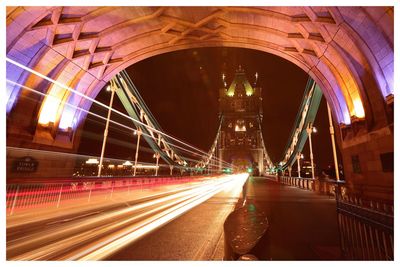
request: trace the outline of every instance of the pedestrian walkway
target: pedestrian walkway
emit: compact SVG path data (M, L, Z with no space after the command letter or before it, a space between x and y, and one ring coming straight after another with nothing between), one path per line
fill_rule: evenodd
M337 220L335 199L324 195L320 195L314 192L280 184L270 179L251 177L247 184L247 205L253 205L252 208L259 209L266 212L270 226L268 232L254 249L254 253L263 260L271 259L274 260L340 260L340 244Z

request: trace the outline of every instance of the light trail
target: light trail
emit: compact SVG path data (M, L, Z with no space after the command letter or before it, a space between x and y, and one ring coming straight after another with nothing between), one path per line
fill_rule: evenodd
M185 190L177 191L173 188L170 195L164 196L128 207L97 214L92 212L90 216L86 218L52 224L49 228L26 234L19 238L12 240L7 239L7 260L52 260L56 259L67 260L96 260L105 259L119 250L181 215L221 191L228 191L238 194L249 174L238 174L236 175L227 175L205 179L200 183L189 185ZM11 224L7 229L7 236L13 227Z
M66 258L69 260L99 260L104 259L129 244L160 227L210 198L211 197L218 192L223 190L227 185L223 185L219 186L212 186L210 190L203 194L183 202L171 208L144 221L138 226L126 229L122 231L116 236L104 241L101 247L95 249L83 251L82 253L74 257Z
M114 190L120 193L128 193L128 196L123 196L122 199L125 204L131 205L133 200L134 204L138 201L145 201L149 199L165 197L165 195L178 193L182 191L191 189L197 186L199 182L206 183L210 179L206 176L200 177L189 180L185 177L181 177L172 184L168 183L164 184L159 184L155 186L151 184L144 184L144 186L150 186L150 191L144 196L136 196L143 190L143 185L132 185L128 186L128 190L125 186L121 191L117 188ZM51 212L49 217L47 213L42 213L43 209L51 208L51 206L37 207L31 207L36 211L41 211L41 214L32 214L24 212L15 216L7 217L7 227L18 227L32 223L35 223L45 219L54 219L57 214ZM93 208L86 209L82 207L83 201L87 201L87 197L75 196L75 203L71 203L66 207L73 208L80 203L79 210L80 211L90 212ZM104 196L108 191L105 192L102 187L98 191L102 191L100 197L104 200ZM152 189L160 189L162 193L153 193ZM146 179L151 179L145 177L143 178L135 178L135 180ZM102 209L104 207L108 208L107 203L104 203L107 205L101 205ZM131 193L135 194L132 200ZM119 181L123 181L127 179L116 180ZM93 194L96 194L95 190L93 190ZM48 190L42 190L46 193ZM28 194L35 192L28 192Z
M45 241L51 241L56 240L61 236L69 236L86 231L92 232L94 225L104 224L108 222L112 222L119 219L130 216L136 212L155 205L156 210L151 210L151 212L158 211L162 206L156 206L176 199L184 198L192 195L201 194L203 191L208 189L208 183L207 182L200 187L196 186L193 189L190 185L186 191L180 192L176 190L171 190L172 195L160 198L130 207L108 213L104 215L100 215L89 221L89 220L79 224L63 226L59 227L56 232L52 229L29 235L23 237L10 243L9 250L14 251L23 249L27 247L34 247L34 244L41 243ZM49 246L50 251L40 248L35 255L42 255L43 253L48 254L57 243ZM138 218L140 218L147 213L145 213L132 218ZM131 218L127 220L130 222L133 219ZM32 255L32 251L27 254ZM104 229L103 225L100 229ZM64 239L60 242L63 243Z
M199 156L199 158L210 155L208 153L200 150L202 154L192 151L168 141L164 141L169 145L182 152L186 152L191 155ZM95 117L99 118L105 121L107 120L107 118L98 114L91 112L80 107L72 104L68 103L66 99L64 99L59 102L70 107L75 108L78 110L91 115ZM55 96L48 94L43 93L31 88L8 79L6 79L6 82L15 85L17 85L26 90L42 96L56 98ZM134 132L136 129L110 119L109 121L114 124L122 128L126 129L130 131L130 133ZM187 161L197 162L198 160L191 158L186 157ZM232 165L227 162L222 160L223 164L224 162L224 167ZM153 138L150 134L142 133L142 135ZM212 159L219 160L216 156L212 156ZM176 168L187 168L180 166ZM219 165L210 165L216 167ZM136 121L133 118L132 120Z
M147 125L139 120L134 119L127 115L119 111L100 102L88 96L57 81L53 79L24 65L7 57L6 56L6 61L29 72L58 86L83 98L101 106L102 107L112 111L121 116L126 118L139 124L145 128L169 138L183 145L201 153L208 155L207 153L198 148L184 142L159 130Z

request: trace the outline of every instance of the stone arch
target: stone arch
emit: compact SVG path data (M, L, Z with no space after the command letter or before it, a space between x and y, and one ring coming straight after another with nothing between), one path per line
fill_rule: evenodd
M7 7L7 58L45 74L52 72L54 77L67 80L68 86L94 98L108 80L119 71L140 60L163 53L197 47L221 46L250 48L277 55L295 64L304 70L320 85L333 111L336 123L342 125L341 136L344 148L360 144L370 132L390 127L394 123L390 120L393 104L393 32L394 26L393 7L117 7ZM21 110L15 107L24 103L17 86L7 88L9 97L11 113ZM31 74L21 70L16 75L8 61L7 77L18 80L21 85L30 85ZM83 120L82 112L61 109L60 117L67 116L64 112L72 112L77 125ZM91 104L83 99L67 97L69 101L88 110ZM73 148L74 139L68 146L53 140L41 144ZM11 122L6 126L11 130L18 122ZM31 107L30 112L36 112L43 108ZM16 135L15 139L28 138ZM52 88L43 89L48 93ZM30 86L36 87L39 81ZM37 139L33 136L31 142Z
M149 56L191 47L212 46L223 46L246 47L272 53L285 58L299 66L319 82L331 104L338 122L349 124L351 116L356 116L353 102L362 97L362 90L357 74L344 68L335 70L335 62L329 61L330 66L323 68L323 61L327 64L326 52L341 53L334 45L336 36L342 36L337 42L355 39L350 34L356 32L353 20L348 19L348 13L370 18L368 24L373 20L363 8L305 7L290 8L216 7L192 8L202 14L196 18L185 18L183 8L175 7L148 8L144 7L131 7L129 11L134 11L131 17L117 15L119 8L101 7L86 7L79 10L73 7L63 7L49 8L45 11L30 7L8 9L8 24L17 30L16 36L10 31L11 38L7 38L7 50L11 53L15 45L26 35L46 30L46 45L64 56L71 61L71 65L76 64L96 78L93 83L106 82L117 69ZM338 74L329 77L329 72L348 73L347 82L338 82ZM382 83L372 89L387 93L387 84ZM168 41L155 39L160 33L168 36ZM246 32L244 37L232 35L235 30ZM37 15L31 17L30 22L20 17L31 13ZM149 28L145 25L159 23L161 28ZM133 27L136 34L121 37L122 34L131 32ZM122 50L127 51L123 57L114 56ZM365 100L360 100L366 110L370 109ZM137 48L131 48L137 44L139 39L144 44ZM372 62L368 54L370 66L377 66L376 62ZM93 84L89 87L97 92L98 86ZM267 19L278 25L274 27L268 24ZM292 28L285 32L279 25ZM46 53L42 57L43 61L49 60ZM357 53L366 54L368 49L364 49ZM101 21L104 25L100 27L94 26ZM76 63L83 57L85 58L84 63ZM386 8L380 8L379 13L386 12ZM67 64L62 71L69 72ZM362 40L362 31L357 38ZM352 81L356 88L349 87ZM264 33L274 37L263 37ZM85 39L90 46L84 46ZM354 51L347 47L349 54ZM347 60L343 56L337 60ZM210 28L213 23L218 26ZM333 94L327 92L333 89ZM98 31L91 31L95 27Z

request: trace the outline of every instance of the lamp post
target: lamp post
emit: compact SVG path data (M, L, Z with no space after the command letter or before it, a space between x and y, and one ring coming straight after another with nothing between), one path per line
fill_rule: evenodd
M298 174L298 178L301 178L300 171L300 162L301 154L299 151L296 156L297 160L297 166Z
M108 134L109 123L111 114L112 107L115 91L114 85L113 84L109 84L111 85L108 85L106 90L109 91L111 91L111 96L109 105L108 112L104 134L102 147L99 165L98 171L98 175L96 176L100 177L101 175L103 161L105 148Z
M338 167L337 155L336 150L335 140L334 133L334 128L333 126L331 112L328 102L327 103L327 109L329 121L329 129L331 138L332 146L334 161L335 169L336 181L339 181L340 179Z
M138 155L140 140L142 132L140 128L139 127L136 131L135 129L134 135L137 135L137 142L135 155L134 172L133 176L136 176L137 165L138 159Z
M153 157L154 158L156 158L156 165L155 176L156 176L158 175L159 163L160 154L158 152L154 154Z
M316 128L312 126L312 123L310 122L306 130L308 135L310 150L310 157L311 165L312 179L315 179L314 164L313 158L312 141L312 133L316 133Z

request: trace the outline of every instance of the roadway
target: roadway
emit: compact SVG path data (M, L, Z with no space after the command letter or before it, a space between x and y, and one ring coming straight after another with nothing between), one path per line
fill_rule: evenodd
M7 217L7 260L223 260L223 223L241 196L243 180L236 177L221 177L210 179L203 179L185 184L171 185L139 191L115 192L112 199L99 194L91 199L91 204L78 199L74 206L70 204L60 208L31 210ZM269 225L268 231L251 252L262 260L340 260L339 237L337 225L335 199L320 195L313 192L279 184L269 179L251 177L246 185L246 204L267 214Z
M206 260L222 260L224 255L223 246L223 224L226 218L233 209L238 200L238 195L234 196L229 192L221 192L158 230L153 232L142 239L125 248L108 258L108 260Z
M85 199L77 199L60 208L40 208L32 209L7 217L7 260L92 260L115 259L210 259L214 257L222 257L221 244L222 225L239 197L247 174L237 175L202 178L190 183L151 188L139 191L114 191L112 196L107 193L91 197L91 204ZM144 240L150 240L147 244L153 248L145 250L150 253L146 255L140 254ZM126 254L131 248L139 245L138 254ZM163 236L165 242L158 241L154 246L154 236ZM185 248L180 250L170 250L174 244ZM162 234L158 232L160 228L164 229ZM157 254L150 252L157 248Z

